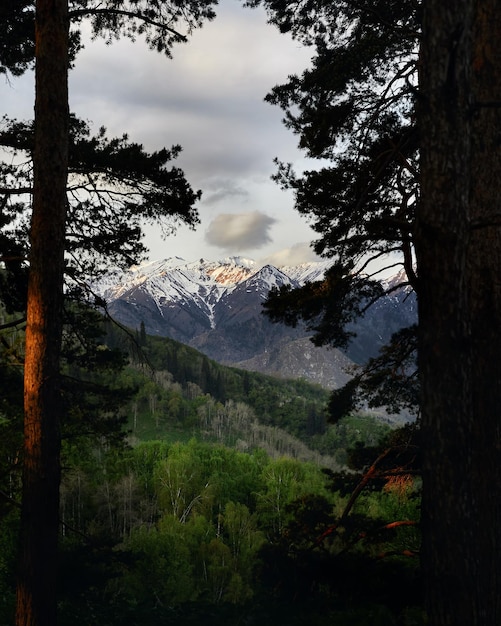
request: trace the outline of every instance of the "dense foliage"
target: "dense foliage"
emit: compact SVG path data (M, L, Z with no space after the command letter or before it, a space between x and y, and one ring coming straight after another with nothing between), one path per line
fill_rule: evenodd
M367 416L349 416L336 425L325 425L322 412L328 393L303 381L285 381L221 366L173 340L130 334L107 324L107 337L95 326L94 335L102 348L90 350L89 355L100 354L101 363L93 360L86 370L83 346L70 342L65 369L69 417L63 433L63 478L61 487L62 583L60 594L61 624L85 624L97 614L103 624L191 623L201 618L234 625L236 619L266 619L273 614L275 623L291 624L310 613L319 625L323 617L315 603L329 607L329 615L361 623L376 611L382 620L418 611L419 598L415 552L419 540L412 522L418 519L418 490L408 466L402 480L396 480L383 464L352 503L351 498L384 437L393 436L393 429ZM0 564L0 593L3 597L0 624L10 621L16 529L19 466L16 457L21 441L13 420L4 420L0 425L8 466L2 469L2 556ZM399 595L391 599L378 582L394 585L399 580ZM129 350L129 365L120 371L115 368L117 356ZM19 406L21 383L18 370L18 392L12 387L13 406ZM129 445L120 444L121 423L127 427ZM407 520L410 524L384 529L387 522ZM214 397L209 390L217 380L214 390L226 389L224 397ZM311 425L313 406L321 427ZM367 573L366 589L355 592ZM16 413L4 403L5 416ZM373 558L385 552L383 561Z

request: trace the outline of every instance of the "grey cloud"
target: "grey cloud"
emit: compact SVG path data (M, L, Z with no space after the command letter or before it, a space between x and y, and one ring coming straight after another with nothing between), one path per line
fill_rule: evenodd
M81 117L95 121L97 128L103 123L114 136L124 132L150 150L179 143L184 150L177 164L182 167L191 183L199 189L203 178L228 176L251 177L256 175L269 176L274 172L273 158L278 154L283 161L294 161L297 157L296 138L281 124L282 112L262 100L274 85L285 80L290 73L303 69L309 54L268 25L264 10L245 10L230 0L223 0L219 5L217 19L195 32L186 46L176 46L172 61L147 49L141 40L134 44L124 39L107 47L101 40L88 44L77 60L76 68L71 74L72 109Z
M219 0L217 19L195 31L188 44L175 47L173 61L149 50L139 36L137 44L123 39L108 46L101 40L92 42L85 36L85 44L70 75L71 109L77 116L90 121L94 132L102 125L107 127L109 136L120 136L126 131L131 140L142 143L148 151L179 143L184 150L174 164L182 169L193 188L203 192L200 214L203 225L196 232L180 228L168 244L156 238L154 258L172 254L171 248L176 248L176 254L199 257L201 248L210 255L210 244L231 249L257 247L263 256L272 252L275 247L286 248L291 242L306 240L310 233L293 211L292 193L282 191L270 179L275 170L273 157L295 164L296 169L303 169L304 156L297 146L297 138L281 123L282 111L262 100L272 87L285 81L290 73L300 73L309 63L311 52L268 24L264 9L246 9L232 0ZM33 107L33 77L31 73L10 85L0 85L0 94L4 111L29 118ZM286 228L273 227L273 241L270 237L273 219L261 213L245 213L255 208L269 210ZM204 234L210 219L223 212L231 215L216 218ZM230 224L235 232L224 232Z
M205 205L214 205L228 198L238 198L243 201L249 197L249 192L237 185L231 180L215 180L210 186L208 190L204 192L203 200Z
M205 235L205 239L208 244L230 251L238 251L261 247L272 241L268 231L276 220L261 212L257 211L252 212L235 214L220 214L214 218L207 228Z

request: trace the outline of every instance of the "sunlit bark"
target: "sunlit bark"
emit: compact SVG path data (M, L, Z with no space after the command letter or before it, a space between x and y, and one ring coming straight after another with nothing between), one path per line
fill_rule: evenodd
M34 189L30 245L30 271L28 291L25 366L25 405L23 487L16 620L16 626L53 626L56 622L56 578L59 519L60 445L59 421L60 417L59 366L62 319L62 297L67 165L68 125L68 33L67 0L36 0L36 89L35 112Z

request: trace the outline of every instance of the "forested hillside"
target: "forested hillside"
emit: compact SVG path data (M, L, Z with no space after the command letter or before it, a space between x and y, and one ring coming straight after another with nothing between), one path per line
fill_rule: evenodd
M66 365L68 407L72 413L63 434L60 520L62 585L59 597L61 623L76 626L95 622L111 626L122 624L235 624L240 620L279 624L323 624L325 606L330 619L350 619L352 624L365 624L368 616L379 614L372 624L386 624L400 614L420 615L415 581L417 562L410 554L418 549L419 539L414 523L418 518L419 489L407 469L396 482L383 464L356 498L349 497L364 480L367 459L373 461L383 439L393 448L397 431L371 416L348 416L335 425L326 423L327 390L301 381L282 380L219 365L198 352L172 340L123 330L108 322L105 335L96 334L104 367L87 367L74 349ZM19 475L14 451L21 443L14 421L1 422L3 449L9 454L2 476L0 583L0 624L9 624L14 598L13 577L18 509L7 503L18 499ZM388 600L385 585L398 585L399 595ZM12 374L13 406L20 401L15 395L16 376ZM381 563L374 555L389 553Z
M328 424L327 413L328 391L306 381L277 378L221 365L185 345L168 338L146 336L142 331L132 335L116 330L112 324L108 331L109 346L129 350L131 363L121 376L122 384L138 388L127 408L127 413L132 436L139 439L185 437L187 433L245 450L259 447L271 455L284 454L304 460L315 460L318 464L335 469L346 458L345 449L358 443L373 444L390 430L391 419L381 416L375 418L365 415L351 416L335 427Z

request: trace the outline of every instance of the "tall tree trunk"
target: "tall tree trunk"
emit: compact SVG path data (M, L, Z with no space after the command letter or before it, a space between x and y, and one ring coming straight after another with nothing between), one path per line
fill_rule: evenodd
M68 0L36 0L36 85L35 118L34 181L27 315L24 400L25 405L23 485L16 618L16 626L53 626L56 622L56 579L59 520L60 446L60 410L59 366L62 326L62 312L68 137Z
M421 90L421 147L422 197L418 213L417 253L420 287L419 297L420 359L424 461L423 488L423 564L430 626L499 626L501 622L501 369L499 362L501 351L501 19L498 0L424 0Z

